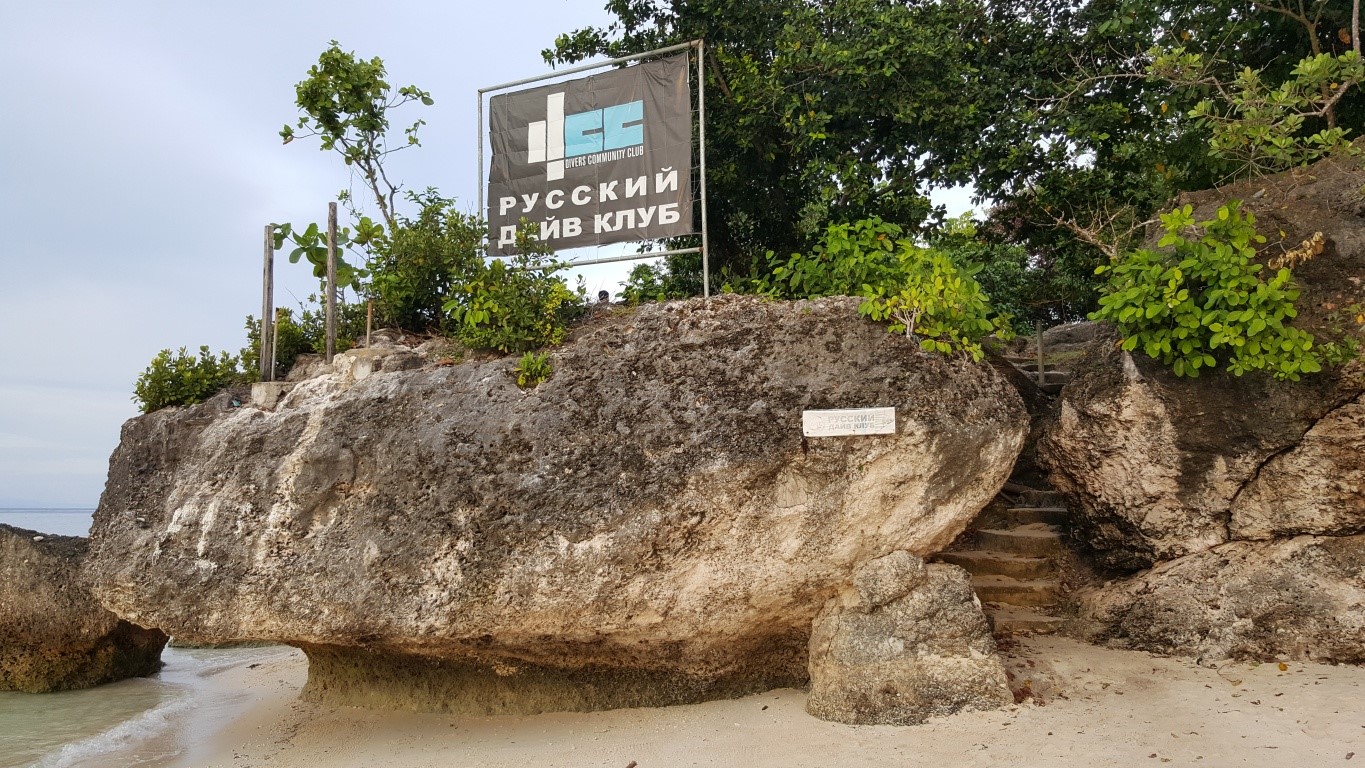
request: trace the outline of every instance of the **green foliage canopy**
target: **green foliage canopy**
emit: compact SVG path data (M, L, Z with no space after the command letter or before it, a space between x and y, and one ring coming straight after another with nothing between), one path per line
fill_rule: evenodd
M1209 83L1152 78L1153 52L1180 50L1204 57L1200 76L1228 85L1249 68L1270 93L1297 77L1303 98L1326 78L1342 77L1329 114L1311 105L1275 129L1302 139L1325 130L1322 147L1358 133L1365 120L1365 103L1348 72L1303 72L1305 58L1328 54L1343 62L1352 45L1350 0L1085 0L1081 2L953 0L907 3L853 0L811 3L800 0L608 0L611 24L560 35L546 60L568 63L596 55L624 55L700 37L708 41L707 102L713 265L732 284L769 274L765 252L810 252L830 223L877 217L932 240L939 223L921 193L928 187L969 183L997 205L979 232L977 257L1008 260L997 285L1020 287L1017 295L992 294L1028 318L1050 322L1082 318L1097 298L1094 269L1105 260L1097 242L1121 252L1134 244L1144 222L1177 192L1209 187L1237 172L1239 159L1208 151L1217 125L1194 108L1210 97Z
M1009 317L995 313L984 290L974 278L982 265L955 261L944 251L922 247L903 237L903 231L896 225L874 218L848 224L835 224L828 227L823 240L808 253L796 253L782 260L769 253L770 276L741 284L741 288L785 298L807 298L837 295L859 296L864 299L858 312L875 321L888 321L891 332L903 332L926 350L946 354L964 353L979 361L984 353L979 340L993 334L1006 339L1012 335Z

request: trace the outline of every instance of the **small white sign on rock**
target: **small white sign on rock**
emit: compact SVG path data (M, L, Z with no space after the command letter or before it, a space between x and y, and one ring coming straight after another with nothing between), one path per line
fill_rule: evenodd
M808 410L803 411L803 435L807 437L824 437L858 435L896 434L896 413L893 407L879 408Z

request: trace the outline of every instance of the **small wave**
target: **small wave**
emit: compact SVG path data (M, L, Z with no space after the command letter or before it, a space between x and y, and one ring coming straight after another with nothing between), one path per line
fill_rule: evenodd
M156 706L99 734L66 745L35 762L32 768L75 768L114 751L126 751L135 745L146 744L148 748L137 753L137 759L125 765L142 765L153 761L166 760L177 756L185 750L184 746L158 738L171 732L172 728L189 712L197 706L191 693L186 690L172 699Z

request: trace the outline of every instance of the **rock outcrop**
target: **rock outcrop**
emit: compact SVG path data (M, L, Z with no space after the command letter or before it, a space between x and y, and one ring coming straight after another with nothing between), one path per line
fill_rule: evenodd
M1365 663L1365 536L1327 537L1303 536L1271 542L1238 541L1162 564L1134 578L1082 596L1084 626L1089 640L1163 653L1218 659L1231 658L1269 659L1279 657L1326 663Z
M862 563L900 549L922 556L946 545L1002 486L1020 449L1029 423L1017 395L991 368L922 353L910 342L858 318L854 299L788 303L728 297L643 307L599 318L551 354L553 378L529 391L517 389L508 358L421 367L344 359L328 373L296 382L273 410L210 403L145 415L126 423L96 518L88 570L100 599L119 614L193 642L265 640L299 645L310 657L309 696L332 701L478 713L584 709L683 702L805 682L810 621ZM804 439L800 430L803 408L895 407L895 435Z
M1228 534L1235 539L1266 539L1300 534L1343 535L1365 533L1365 395L1358 395L1319 418L1294 447L1271 457L1232 500Z
M920 559L899 550L861 566L855 574L853 587L830 600L814 622L810 643L810 694L806 709L818 718L853 724L915 725L933 717L974 709L995 709L1013 703L1004 668L980 604L973 591L969 573L956 566L944 564L925 565Z
M160 654L167 640L164 634L127 623L99 605L80 578L79 569L88 544L84 538L49 535L0 524L0 691L45 692L85 688L130 677L150 675L161 669Z
M1365 457L1341 447L1355 412L1340 403L1350 395L1336 378L1320 377L1284 383L1262 375L1206 374L1197 379L1177 378L1153 359L1117 350L1112 332L1097 339L1060 398L1058 415L1038 446L1039 461L1049 470L1053 485L1073 499L1078 531L1105 566L1130 571L1208 549L1240 535L1256 524L1271 534L1265 520L1281 516L1282 502L1313 504L1319 490L1313 475L1276 474L1273 468L1303 461L1323 461L1319 469L1342 478L1365 477ZM1352 505L1358 512L1339 512L1359 525L1365 516L1358 494ZM1319 524L1310 529L1317 533L1349 533L1350 524L1333 529ZM1268 468L1275 479L1273 486L1261 477ZM1320 434L1303 446L1311 429ZM1348 498L1352 491L1342 487L1339 498ZM1365 438L1365 430L1356 430L1354 439Z
M1062 395L1059 412L1037 451L1055 485L1069 495L1078 518L1077 533L1103 566L1130 573L1150 569L1079 596L1083 632L1090 637L1145 650L1215 658L1226 656L1360 662L1365 644L1365 606L1360 567L1365 555L1365 365L1361 361L1295 382L1278 382L1263 374L1206 373L1197 379L1178 378L1152 359L1119 351L1113 334L1097 340ZM1323 245L1294 267L1301 290L1295 324L1324 339L1363 335L1365 296L1364 168L1357 162L1328 161L1309 168L1188 197L1196 220L1214 217L1218 205L1235 197L1256 214L1258 230L1270 237L1259 258L1265 262L1310 239Z

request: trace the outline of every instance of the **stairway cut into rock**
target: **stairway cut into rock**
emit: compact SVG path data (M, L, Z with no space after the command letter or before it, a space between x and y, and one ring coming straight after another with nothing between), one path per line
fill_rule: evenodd
M989 512L980 518L973 536L975 549L942 552L935 558L939 561L958 565L971 573L974 587L998 634L1055 632L1063 621L1053 614L1062 597L1058 557L1066 552L1061 531L1069 513L1056 492L1026 490L1001 512Z

